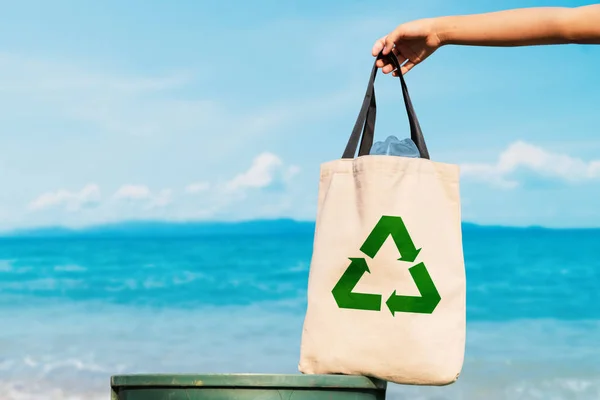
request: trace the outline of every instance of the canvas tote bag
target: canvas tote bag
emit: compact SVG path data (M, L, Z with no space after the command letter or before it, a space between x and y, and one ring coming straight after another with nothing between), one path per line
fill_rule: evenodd
M458 166L430 161L428 151L403 78L399 77L410 126L411 137L419 149L421 158L410 158L395 156L368 155L373 142L376 111L374 84L377 68L374 64L362 107L342 158L321 164L317 217L308 288L308 302L302 335L299 371L306 374L335 374L364 375L402 384L443 385L455 382L461 372L464 356L466 321L466 286L462 245ZM392 54L391 59L399 70L398 60ZM362 136L358 157L354 156Z

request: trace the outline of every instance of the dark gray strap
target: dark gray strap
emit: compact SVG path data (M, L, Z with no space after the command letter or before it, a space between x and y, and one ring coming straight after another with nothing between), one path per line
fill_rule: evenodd
M346 147L342 156L342 158L354 158L359 141L361 137L368 133L367 128L365 124L367 116L372 104L375 111L376 109L376 104L374 101L374 82L377 71L376 65L373 65L368 85L361 109ZM365 150L361 145L361 151ZM361 136L361 130L363 131Z
M374 90L371 95L371 99L365 122L363 129L362 137L359 149L359 154L369 154L373 144L374 136L373 134L369 134L368 132L374 132L375 123L376 115L376 102Z
M374 137L374 131L376 116L376 106L374 84L378 69L374 63L369 82L360 112L344 152L341 158L354 158L358 145L360 139L362 138L358 156L368 155L372 145ZM408 116L411 134L411 138L419 150L421 158L429 159L429 155L424 138L409 95L406 83L401 73L399 76L405 105ZM395 55L391 52L388 56L384 56L380 53L376 59L388 58L392 63L396 69L400 72L400 65Z

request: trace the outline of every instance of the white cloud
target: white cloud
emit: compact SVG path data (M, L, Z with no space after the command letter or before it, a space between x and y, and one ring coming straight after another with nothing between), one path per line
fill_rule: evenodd
M113 195L113 199L118 200L144 200L149 199L152 195L150 190L147 186L143 185L136 185L128 184L120 187Z
M195 194L206 191L210 188L210 184L207 182L195 182L190 184L185 187L185 192L189 194Z
M290 181L299 173L300 168L294 165L288 165L278 156L269 152L263 152L253 159L248 169L239 173L229 180L214 182L193 182L185 187L185 192L189 194L204 193L196 197L188 196L178 199L176 206L171 209L178 219L197 218L235 219L239 217L248 218L269 215L287 211L294 199L290 198ZM244 207L235 207L244 200Z
M170 189L162 189L157 195L153 196L152 200L148 206L150 208L161 208L166 206L172 203L173 199L173 191Z
M256 157L248 170L238 175L226 183L226 188L231 191L241 190L250 188L259 189L263 189L273 185L286 182L299 172L299 168L296 166L285 167L283 161L277 156L268 152L264 152Z
M59 206L71 211L83 210L84 206L92 204L97 206L92 212L80 213L35 215L36 221L26 221L29 225L46 225L58 222L70 226L77 226L126 220L151 219L183 220L198 219L208 219L231 220L252 218L273 217L285 215L292 210L297 196L290 195L295 188L290 185L291 181L300 170L297 166L287 164L276 154L264 152L254 158L248 169L236 175L232 179L213 182L195 181L183 187L182 192L194 195L202 192L202 196L177 196L171 188L153 189L149 185L128 183L117 187L104 201L100 202L100 188L94 184L88 185L79 191L70 191L63 189L45 193L31 203L30 208L36 210ZM244 201L244 207L237 206Z
M113 201L117 201L133 203L143 203L145 209L161 208L170 204L173 200L173 193L172 189L163 189L155 194L145 185L127 184L120 187L112 196Z
M513 143L501 153L496 163L469 163L461 165L461 172L464 177L482 181L504 189L510 189L519 186L519 182L513 175L520 170L527 170L542 178L549 178L573 183L600 178L600 160L586 161L568 155L550 152L540 147L522 141L518 141Z
M69 211L74 211L99 204L101 195L98 185L94 184L88 184L79 191L74 192L65 189L61 189L56 191L44 193L30 203L28 208L33 211L39 211L50 208L63 207Z
M295 165L292 165L284 171L284 179L287 181L291 180L291 179L301 171L300 167Z

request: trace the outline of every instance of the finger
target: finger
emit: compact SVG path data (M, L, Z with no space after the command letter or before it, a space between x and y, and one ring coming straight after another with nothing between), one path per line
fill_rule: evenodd
M405 30L406 30L404 25L399 25L398 27L384 38L385 47L383 49L383 54L386 55L390 53L395 46L396 41L397 42L405 36Z
M393 37L392 33L385 38L384 43L385 45L382 51L383 56L384 55L388 55L391 52L395 45L394 35Z
M395 47L393 50L394 55L395 54L399 64L402 65L407 59L408 58L404 56L398 48L399 47Z
M392 72L392 76L397 77L399 76L399 70L397 69ZM402 71L403 66L402 68L401 66L400 71Z
M401 54L405 57L405 60L414 60L418 59L417 55L415 53L410 47L403 43L402 43L398 45L398 49Z
M395 66L394 65L390 63L391 64L387 64L384 68L383 66L382 71L384 74L388 74L394 71L395 70Z
M387 59L380 59L376 61L376 65L378 68L382 68L383 73L388 73L394 70L394 67L392 63ZM401 65L407 58L402 55L398 49L399 48L393 47L392 51L396 56L396 57ZM385 37L383 38L378 41L383 42L385 41ZM376 46L372 49L377 50Z
M403 75L410 71L416 64L410 61L408 61L401 67L401 71Z
M376 41L372 49L372 55L375 57L382 51L385 45L386 36L384 36Z
M392 70L394 69L393 64L392 64L388 61L382 61L382 63L376 63L377 67L383 69L381 70L385 73L389 73Z
M407 62L407 63L402 66L401 66L400 70L402 74L403 75L404 75L412 69L417 64L413 63L410 61ZM395 77L398 77L399 75L398 70L396 70L391 74Z
M389 60L379 59L376 61L376 66L379 68L383 68L385 66L389 64Z
M401 52L398 47L396 47L393 49L393 53L395 54L398 61L398 65L400 65L401 66L407 59ZM396 77L398 76L398 74L397 70L394 64L392 75Z

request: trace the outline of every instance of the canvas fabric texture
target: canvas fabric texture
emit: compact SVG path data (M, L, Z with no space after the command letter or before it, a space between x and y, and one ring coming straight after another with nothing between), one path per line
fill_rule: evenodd
M466 281L462 243L459 183L459 167L431 160L402 75L400 80L413 140L419 149L422 158L368 155L373 140L376 109L374 85L377 68L373 66L371 77L358 119L342 158L321 165L317 217L308 288L308 303L303 327L299 371L306 374L335 374L364 375L402 384L445 385L457 380L463 366L466 332ZM354 156L361 139L359 154Z

